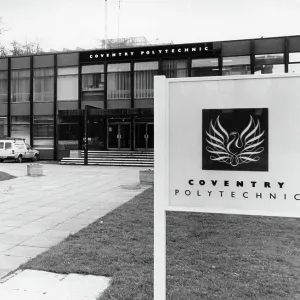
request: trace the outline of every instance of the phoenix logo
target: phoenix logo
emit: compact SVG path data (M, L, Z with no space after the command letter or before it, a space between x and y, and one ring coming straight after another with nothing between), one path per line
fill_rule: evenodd
M240 133L235 131L227 132L220 122L220 114L214 121L210 119L210 123L208 133L206 130L206 140L209 145L205 148L211 155L210 160L228 164L235 167L241 164L245 164L258 161L260 158L259 154L263 152L265 148L260 145L264 142L264 137L265 131L261 131L261 128L259 120L255 121L250 114L250 120L247 126Z

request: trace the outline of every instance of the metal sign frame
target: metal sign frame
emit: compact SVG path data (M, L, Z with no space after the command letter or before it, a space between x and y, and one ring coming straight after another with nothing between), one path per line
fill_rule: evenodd
M210 78L206 77L200 78L188 78L166 79L165 76L155 76L154 87L154 100L155 146L155 154L154 193L154 300L166 300L166 211L177 211L213 213L237 214L285 217L300 217L300 210L295 209L300 203L300 192L294 202L289 206L284 202L285 211L281 211L275 207L275 203L264 209L257 210L248 208L244 209L241 207L228 209L205 207L194 207L174 206L170 205L170 133L170 102L174 99L169 99L170 89L170 83L175 82L212 81L237 80L250 80L274 78L284 78L284 80L297 77L300 79L300 75L290 74L270 74L266 75L251 75L218 77ZM290 97L294 99L289 111L297 111L300 106L295 95L291 93ZM286 91L295 94L296 84L289 83L290 91L284 85L278 89L283 88L282 94L284 95ZM300 142L300 137L295 144L286 145L286 147L297 146ZM281 104L277 103L277 117L280 113ZM267 103L270 103L271 108L274 103L267 98ZM292 186L295 186L295 181L290 181ZM282 106L286 106L286 102L282 101ZM273 86L278 88L278 83ZM193 106L189 108L193 111Z

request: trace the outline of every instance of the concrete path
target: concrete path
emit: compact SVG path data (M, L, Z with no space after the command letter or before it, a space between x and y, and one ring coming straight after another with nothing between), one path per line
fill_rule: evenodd
M49 272L30 270L19 270L7 278L4 282L0 284L0 291L1 299L10 300L20 300L18 299L27 300L87 300L93 300L98 299L109 285L110 283L110 278L98 276L75 274L58 274Z
M27 163L18 164L14 163L1 163L0 170L19 177L18 178L6 181L0 181L0 279L17 268L31 258L36 256L66 238L69 234L74 233L101 217L113 209L129 200L147 188L147 186L139 186L139 170L144 168L128 167L73 166L53 164L43 164L44 177L28 177L26 171Z

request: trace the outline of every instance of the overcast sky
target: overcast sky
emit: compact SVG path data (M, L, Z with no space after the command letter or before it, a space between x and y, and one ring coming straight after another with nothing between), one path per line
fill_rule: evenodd
M300 0L125 0L121 1L119 11L119 0L107 0L107 38L118 38L118 23L119 25L119 38L144 36L151 42L155 41L181 43L250 38L291 35L300 34ZM19 41L34 40L39 42L45 51L52 49L62 50L63 48L74 49L78 47L89 49L95 48L105 36L105 0L0 0L0 15L7 31L0 36L0 43L7 43L15 39Z

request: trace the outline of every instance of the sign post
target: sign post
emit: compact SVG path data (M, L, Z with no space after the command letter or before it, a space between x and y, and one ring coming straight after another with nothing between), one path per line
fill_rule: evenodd
M299 133L300 123L299 113L300 109L300 76L289 74L251 75L220 77L186 78L168 79L163 76L155 76L155 169L154 212L154 300L166 300L166 211L177 211L291 217L300 217L300 137Z
M155 76L155 100L154 104L155 144L154 183L154 262L154 299L165 300L166 290L166 212L168 201L168 168L169 170L168 162L168 107L167 86L166 81L164 76ZM160 153L160 156L155 154Z
M84 111L84 165L88 165L88 145L89 127L89 114L88 107L86 104Z

